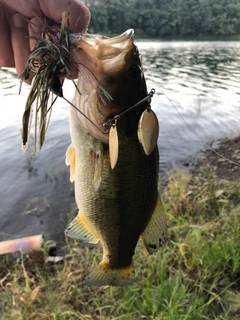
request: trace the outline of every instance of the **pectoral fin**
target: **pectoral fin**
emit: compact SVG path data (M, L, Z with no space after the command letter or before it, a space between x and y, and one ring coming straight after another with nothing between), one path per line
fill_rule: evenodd
M159 125L157 117L155 113L150 109L150 110L146 109L142 114L138 125L138 138L140 143L142 144L144 151L146 155L150 155L154 149L156 147L159 133Z
M156 203L154 211L151 218L142 234L143 242L149 254L151 254L157 251L167 240L167 228L166 219L163 207L161 201L160 197L158 197L157 203Z
M89 225L86 220L84 216L79 212L76 218L72 221L67 229L66 228L65 234L69 236L70 237L75 238L86 241L92 244L97 244L99 241L99 239L95 236L91 230Z
M76 155L75 150L72 144L70 144L67 150L66 155L65 162L67 166L70 165L70 180L72 183L75 179L76 173Z

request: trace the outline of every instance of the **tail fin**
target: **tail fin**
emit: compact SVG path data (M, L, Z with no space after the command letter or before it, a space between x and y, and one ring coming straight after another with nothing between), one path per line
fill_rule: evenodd
M85 285L92 286L104 286L108 285L115 286L127 286L131 285L134 281L134 270L133 261L129 266L122 268L114 268L110 267L110 265L104 261L102 261L96 268L91 271L89 275L85 278L84 283Z

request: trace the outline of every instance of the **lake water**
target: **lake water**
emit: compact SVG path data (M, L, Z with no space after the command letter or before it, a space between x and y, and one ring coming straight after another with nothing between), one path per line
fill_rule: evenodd
M240 105L240 42L160 42L138 41L137 45L141 53L148 89L154 88L156 92L152 100L152 107L158 117L160 124L160 130L159 145L161 157L160 164L160 179L164 172L173 166L187 165L193 161L198 150L205 147L204 143L211 143L222 137L239 135ZM31 148L23 155L21 148L21 120L25 102L29 91L28 86L23 85L21 95L18 94L19 88L19 81L13 70L5 69L0 69L0 145L1 151L0 174L0 240L36 234L43 232L47 238L56 239L63 239L63 234L68 218L68 214L75 203L72 185L69 181L69 169L65 165L65 152L70 142L68 116L68 107L65 101L59 99L53 108L53 112L43 149L34 155ZM64 89L66 98L71 99L74 93L74 87L70 81L66 81Z

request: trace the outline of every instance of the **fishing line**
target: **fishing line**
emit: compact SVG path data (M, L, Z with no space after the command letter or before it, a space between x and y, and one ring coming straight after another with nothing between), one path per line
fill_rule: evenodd
M89 118L79 109L72 103L66 98L64 96L60 97L62 98L74 108L82 115L93 125L100 131L101 131L101 133L105 134L109 132L107 132L102 130Z
M63 96L61 96L61 97L82 115L93 125L98 129L101 133L106 134L108 133L110 128L113 124L115 125L118 119L124 114L137 107L146 101L148 101L150 104L151 99L153 96L156 90L152 89L151 90L147 96L128 109L110 119L105 123L103 124L103 128L106 130L104 131L100 128L86 115L72 103L66 98Z
M149 76L148 76L151 81L156 84L161 91L164 96L166 97L169 102L173 107L176 111L179 116L186 125L188 128L203 144L205 146L210 150L221 158L239 167L240 167L240 165L236 162L227 158L221 154L219 153L206 143L201 139L199 135L198 135L184 118L181 114L180 112L171 100L165 93L163 89Z

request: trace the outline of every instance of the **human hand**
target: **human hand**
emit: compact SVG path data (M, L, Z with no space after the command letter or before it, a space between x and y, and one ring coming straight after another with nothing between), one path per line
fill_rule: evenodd
M90 19L90 13L87 7L80 2L80 0L43 0L0 0L0 65L6 67L15 67L19 77L21 75L24 65L30 53L33 49L36 43L36 40L25 38L28 36L40 38L41 36L43 26L40 21L35 17L42 14L53 21L58 24L61 22L63 12L68 10L68 4L70 1L70 13L69 17L70 23L70 30L75 33L84 31L87 29ZM76 78L77 75L77 69L73 67L71 70L71 75ZM23 19L23 16L31 20L28 22ZM27 81L30 83L31 79Z

